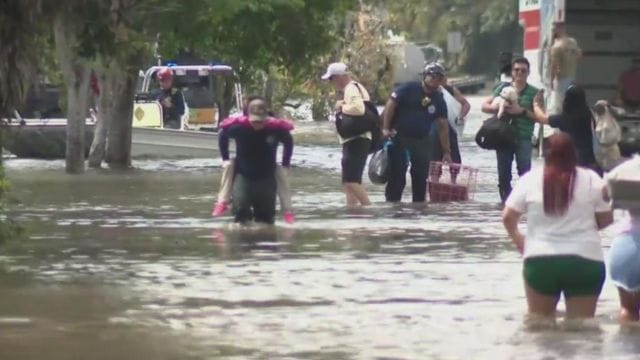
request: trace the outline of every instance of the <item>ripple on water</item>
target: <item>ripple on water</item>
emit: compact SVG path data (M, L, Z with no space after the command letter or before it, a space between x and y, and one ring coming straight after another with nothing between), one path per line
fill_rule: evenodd
M346 210L340 186L339 146L296 146L291 177L297 223L289 227L279 220L275 228L231 226L231 215L214 220L209 216L220 176L220 159L196 159L171 161L135 160L135 171L117 174L89 171L83 176L63 175L64 162L9 160L5 163L13 184L12 193L22 201L11 209L27 231L26 239L7 243L2 256L0 327L10 329L0 333L0 358L21 359L20 343L28 343L35 358L63 359L73 354L105 354L103 358L139 358L346 359L468 359L577 359L600 358L635 359L640 351L638 326L620 327L616 320L617 301L614 287L606 283L598 311L597 328L557 326L536 331L525 326L525 303L521 277L521 260L510 244L502 228L497 193L494 152L477 150L472 139L484 116L473 111L463 135L463 161L480 169L474 201L454 204L384 204L384 187L365 182L374 205L368 209ZM477 109L482 99L472 97L472 106ZM605 245L614 233L605 231Z

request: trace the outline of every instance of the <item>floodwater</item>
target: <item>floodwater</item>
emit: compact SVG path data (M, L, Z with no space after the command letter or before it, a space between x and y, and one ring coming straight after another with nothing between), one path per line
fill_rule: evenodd
M90 171L81 177L64 175L62 161L7 160L6 167L12 186L11 216L25 228L23 238L6 242L0 253L0 359L481 359L637 359L640 352L640 327L620 327L617 322L617 297L611 282L606 282L595 322L575 326L527 327L520 258L502 230L497 195L494 153L477 149L472 138L483 117L476 111L470 117L462 143L463 160L480 169L475 200L460 204L390 205L383 202L383 187L369 184L374 206L361 210L346 210L339 186L339 149L335 146L297 147L291 176L297 220L292 227L279 222L275 228L240 228L230 225L230 217L212 220L209 214L220 176L219 160L136 161L132 172ZM607 251L614 230L607 230L603 246ZM474 109L478 109L481 98L471 98Z

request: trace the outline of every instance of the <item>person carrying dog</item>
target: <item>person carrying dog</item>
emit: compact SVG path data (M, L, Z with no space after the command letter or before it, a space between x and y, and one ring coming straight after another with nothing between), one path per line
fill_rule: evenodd
M518 143L515 149L497 149L498 183L500 197L503 204L511 192L512 164L515 157L519 177L530 170L532 154L532 138L536 116L533 111L534 98L539 90L527 82L530 69L530 65L527 59L519 56L512 61L512 84L503 84L494 90L492 96L485 100L482 105L482 112L497 115L498 107L494 105L494 99L500 94L504 86L513 86L518 93L518 103L510 105L506 108L507 113L511 115L511 122L516 131Z

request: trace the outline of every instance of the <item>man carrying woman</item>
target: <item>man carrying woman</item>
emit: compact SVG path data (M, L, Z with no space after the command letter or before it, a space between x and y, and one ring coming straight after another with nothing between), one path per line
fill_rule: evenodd
M218 193L217 200L212 210L212 216L217 217L222 216L227 210L231 204L233 183L235 172L234 160L224 160L220 188ZM292 195L290 189L288 178L288 168L280 165L276 165L275 173L278 197L280 202L280 208L282 212L284 221L291 225L295 220L292 210ZM266 101L261 96L250 96L243 99L243 105L242 114L237 116L232 116L226 119L221 123L220 127L223 131L235 125L247 127L251 127L251 121L249 121L249 104L254 100ZM267 129L281 129L287 131L293 130L293 123L288 120L276 118L271 111L267 111L268 116L265 121L264 126ZM283 154L283 164L287 158L291 156L292 149L285 148Z
M232 192L233 211L236 222L245 223L252 220L269 224L274 224L277 182L276 184L276 153L278 144L282 143L284 147L282 167L289 168L293 147L293 140L289 128L277 126L269 126L267 105L264 100L258 98L248 103L248 122L240 121L223 128L219 136L219 146L224 165L230 166L229 141L232 137L236 144L236 158L234 162L235 169L234 174Z

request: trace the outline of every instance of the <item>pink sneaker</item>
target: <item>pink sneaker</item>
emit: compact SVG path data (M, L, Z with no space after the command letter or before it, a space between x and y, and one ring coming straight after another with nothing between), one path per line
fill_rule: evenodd
M221 201L223 202L217 202L214 207L212 211L212 216L214 217L218 217L223 215L228 209L228 207L229 207L227 202Z
M286 211L283 215L283 217L284 221L288 224L293 224L295 220L295 218L291 211Z

